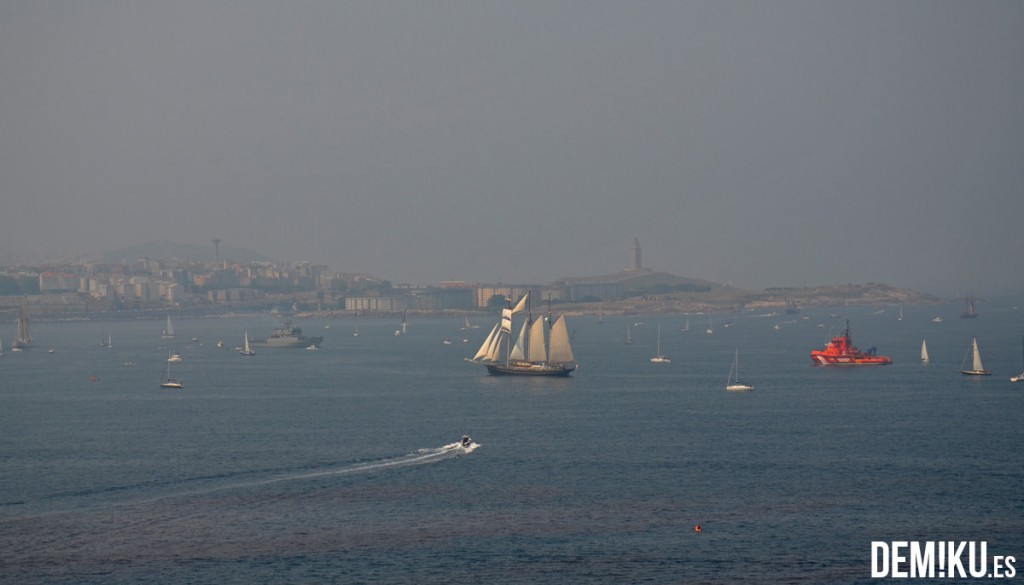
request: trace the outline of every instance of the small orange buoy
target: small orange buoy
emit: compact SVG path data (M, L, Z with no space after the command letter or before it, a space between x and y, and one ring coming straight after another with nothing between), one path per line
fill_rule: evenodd
M93 375L88 377L88 379L93 382L99 381L97 380L99 379L97 376Z
M694 528L695 532L700 533L702 532L702 529L700 524L696 524Z

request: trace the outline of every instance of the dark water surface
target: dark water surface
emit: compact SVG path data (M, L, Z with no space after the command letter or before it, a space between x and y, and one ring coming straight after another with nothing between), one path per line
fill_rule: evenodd
M407 336L394 336L398 320L361 320L353 338L354 320L296 321L310 334L326 336L320 351L258 349L255 358L237 355L244 330L264 338L277 323L269 316L176 321L182 363L171 366L185 389L158 389L168 349L159 336L162 322L35 323L36 348L0 358L0 583L837 583L870 581L871 540L975 540L988 542L989 554L1024 556L1024 472L1022 468L1024 385L1007 381L1020 371L1024 312L985 304L978 320L958 320L959 306L907 307L900 322L893 307L845 309L857 345L894 357L893 366L853 369L815 368L808 355L844 326L825 309L793 316L717 315L714 335L705 334L706 318L691 315L691 332L682 333L683 316L569 317L580 368L570 379L498 378L462 360L476 351L493 322L479 319L480 329L459 332L460 319L413 319ZM993 376L979 380L958 373L973 335ZM723 390L734 350L739 349L742 380L757 386L750 394ZM469 454L445 447L466 432L481 445ZM668 365L650 364L659 321ZM917 352L926 337L933 362L922 366ZM626 325L639 321L632 345L624 344ZM0 330L8 348L13 325ZM110 332L114 348L99 346Z

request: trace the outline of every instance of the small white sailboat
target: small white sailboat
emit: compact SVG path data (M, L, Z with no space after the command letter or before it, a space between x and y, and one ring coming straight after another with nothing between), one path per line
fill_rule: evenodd
M171 377L170 372L170 363L172 362L171 355L168 356L164 374L161 381L160 386L162 388L173 388L178 389L183 388L183 383L179 380Z
M173 353L172 351L167 359L168 362L181 362L183 358L182 357L179 353Z
M165 327L162 331L161 336L162 339L175 339L175 334L174 330L169 313L166 318L166 323Z
M976 338L972 338L972 343L968 350L963 362L961 372L966 375L991 375L990 371L984 369L981 358ZM973 355L972 369L965 369L966 364L968 357Z
M729 376L727 380L726 390L731 391L749 391L754 389L754 386L740 383L738 376L738 348L734 356L734 360L730 369Z
M920 355L920 359L922 363L929 363L929 356L927 348L926 340L922 340L921 350Z
M708 326L706 330L707 335L712 335L714 332L710 315L709 314L708 321Z
M631 344L632 343L631 332L631 326L627 324L626 329L625 343L627 344Z
M0 340L0 356L3 356L4 354L2 340Z
M359 335L359 331L358 324L356 324L354 328L353 335L353 337L358 337Z
M656 355L650 358L651 363L671 363L671 359L669 357L662 354L660 348L660 335L661 327L659 323L657 338Z
M682 331L686 332L690 331L690 328L689 317L687 316L686 315L684 324L682 328Z
M1024 370L1022 373L1016 376L1011 377L1010 382L1024 382ZM1024 359L1024 338L1022 338L1022 359ZM0 355L2 355L2 348L0 348Z
M106 341L107 342L100 344L104 347L109 348L107 349L112 348L112 338L110 334L108 332L108 337Z
M256 352L251 349L248 336L247 331L245 331L244 338L244 345L241 351L240 349L240 354L244 356L254 356Z
M903 307L902 303L899 308L899 313L897 319L898 321L902 321L904 318Z

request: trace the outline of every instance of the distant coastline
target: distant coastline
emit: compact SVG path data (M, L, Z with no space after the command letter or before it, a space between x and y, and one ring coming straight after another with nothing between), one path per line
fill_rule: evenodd
M720 287L707 291L676 292L657 294L639 294L620 299L553 303L553 310L570 315L602 314L610 315L657 314L727 314L750 310L782 313L789 307L803 309L850 306L885 306L935 304L944 301L934 296L909 289L874 283L792 288L775 288L758 291L745 290L731 287ZM253 303L235 303L205 306L148 308L140 310L110 310L66 311L60 302L36 303L25 297L0 297L0 306L7 307L0 322L13 322L17 315L12 309L28 300L33 320L42 321L87 320L159 320L169 314L180 317L209 318L279 314L297 318L386 318L402 314L394 311L360 312L333 309L321 310L279 310L299 302L315 304L315 299L307 295L279 295ZM436 316L489 315L491 311L480 309L465 310L441 309L408 311L412 315ZM541 313L547 307L537 307ZM56 297L60 295L33 295Z

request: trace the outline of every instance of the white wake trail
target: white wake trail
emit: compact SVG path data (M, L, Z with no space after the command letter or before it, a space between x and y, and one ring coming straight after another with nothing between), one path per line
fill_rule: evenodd
M179 491L165 494L91 506L86 509L103 509L126 506L143 505L178 498L205 495L220 492L265 486L279 483L300 481L326 477L373 472L382 470L435 463L458 457L475 451L480 445L474 442L465 447L457 442L438 447L421 449L404 455L367 462L355 463L338 468L295 473L262 479L237 482ZM71 509L40 514L49 515L71 512ZM81 507L74 511L82 511Z

